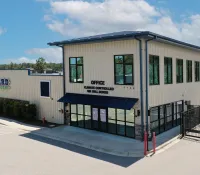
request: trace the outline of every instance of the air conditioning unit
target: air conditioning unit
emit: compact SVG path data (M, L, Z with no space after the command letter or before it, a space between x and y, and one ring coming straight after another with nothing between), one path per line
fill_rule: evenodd
M185 101L185 105L191 105L191 101Z

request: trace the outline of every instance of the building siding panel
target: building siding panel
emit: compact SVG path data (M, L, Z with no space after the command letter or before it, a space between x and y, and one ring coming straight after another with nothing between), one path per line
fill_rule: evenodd
M195 82L195 78L194 61L200 61L200 52L186 48L159 42L152 41L150 42L149 43L149 54L156 55L160 56L159 57L160 63L159 67L160 69L159 74L160 72L160 85L157 85L149 86L149 107L157 106L159 105L168 103L181 100L190 100L193 105L200 105L200 98L198 98L200 95L200 82ZM164 59L165 55L167 57L172 57L173 65L173 84L164 84ZM176 83L176 59L178 58L183 59L183 78L184 82L179 84ZM186 60L192 60L193 81L191 83L187 83L186 80Z
M9 98L13 99L26 100L37 105L38 113L38 118L41 119L43 118L41 117L45 117L47 121L55 123L63 124L64 121L63 114L58 111L59 109L63 109L63 105L62 103L58 103L57 100L63 96L63 77L61 76L29 76L27 70L0 70L0 78L9 78L11 81L11 89L7 90L0 90L0 97ZM54 99L40 97L40 81L43 80L50 80L51 82L51 97Z
M84 89L84 86L91 86L91 80L96 80L105 81L105 87L114 87L115 89L114 91L110 91L108 95L111 96L127 97L138 98L140 97L140 93L139 64L139 45L138 41L134 40L126 40L122 41L118 41L106 42L87 44L83 44L65 45L65 59L66 65L65 63L66 77L66 92L76 93L87 94L87 90ZM121 55L124 54L134 54L134 86L122 85L114 85L114 55ZM81 83L69 83L69 57L78 57L81 56L84 58L84 83L80 84ZM103 95L102 93L97 95Z

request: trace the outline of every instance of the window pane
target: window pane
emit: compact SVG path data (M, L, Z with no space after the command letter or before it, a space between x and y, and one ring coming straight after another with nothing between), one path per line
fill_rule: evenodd
M172 115L172 106L173 105L169 104L167 105L166 106L166 115L168 116Z
M76 64L76 58L70 58L70 64Z
M91 116L91 106L87 105L85 105L85 115Z
M77 115L75 114L71 114L71 125L73 126L77 126Z
M135 122L135 116L134 118L135 113L134 115L134 109L130 109L132 110L126 110L126 121L129 122Z
M78 114L83 114L83 105L79 104L77 105L78 109Z
M116 112L115 114L116 109L112 108L108 108L108 118L111 119L116 119Z
M116 69L115 67L116 71L115 69L116 84L124 84L124 76L123 72L124 72L123 68L123 64L116 64Z
M150 85L153 85L153 58L154 57L150 56L149 61L149 81Z
M168 84L168 65L167 58L165 58L164 61L164 80L165 84Z
M153 70L154 76L154 84L157 85L159 84L159 59L160 58L156 57L154 59L154 72Z
M117 134L121 135L125 135L125 122L117 121Z
M116 121L114 120L108 120L108 132L114 134L116 134Z
M76 82L76 66L75 65L71 65L70 67L70 71L71 77L70 76L71 82Z
M115 56L115 63L123 63L123 56Z
M78 126L80 127L84 127L84 116L82 115L78 115Z
M125 110L119 109L117 109L117 120L125 121Z
M164 118L164 106L160 106L160 118Z
M133 63L133 55L125 55L124 58L124 63Z
M85 128L90 129L91 129L91 117L87 116L85 116Z
M135 137L135 130L134 123L126 123L126 136L131 137Z
M81 57L79 58L77 58L77 64L83 64L83 58Z
M158 107L155 107L151 109L150 112L150 120L153 121L158 120Z
M168 83L172 83L172 60L170 60L170 62L168 66Z
M82 82L83 80L83 66L77 66L77 79L78 77L77 82Z
M133 82L133 72L132 67L133 69L132 65L125 65L125 83L130 84L134 83Z
M50 96L50 92L49 85L50 85L49 82L40 82L40 86L41 94L42 97L49 97Z
M75 113L76 115L77 111L76 108L76 104L71 104L71 113Z

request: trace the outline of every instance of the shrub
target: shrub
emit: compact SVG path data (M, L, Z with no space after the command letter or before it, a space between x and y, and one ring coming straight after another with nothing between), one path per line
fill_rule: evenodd
M27 101L23 101L10 99L0 98L0 114L3 115L20 119L24 119L31 120L35 118L37 110L36 109L36 105L34 104L29 104L29 102Z

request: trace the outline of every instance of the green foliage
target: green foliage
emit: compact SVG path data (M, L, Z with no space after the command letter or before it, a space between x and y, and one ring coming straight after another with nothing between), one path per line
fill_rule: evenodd
M34 68L38 73L43 73L45 68L46 68L46 63L44 58L40 57L37 61L36 59L36 64Z
M19 119L34 120L36 116L36 110L37 112L36 105L34 104L28 104L30 103L26 101L16 100L10 99L0 98L0 114L5 116Z
M8 69L14 69L12 70L21 69L34 68L35 70L35 67L40 67L41 64L43 68L43 66L44 62L45 62L45 66L44 67L47 68L52 69L53 73L54 72L62 71L62 63L46 63L45 61L43 57L42 59L40 58L36 61L40 61L38 62L38 66L37 64L29 63L23 63L17 64L12 62L9 64L1 64L0 67L1 70Z

